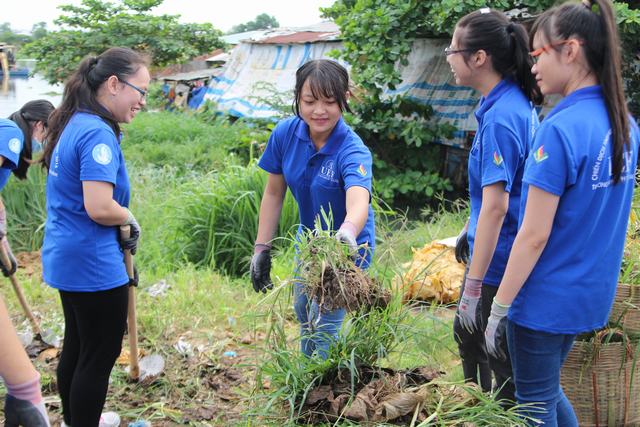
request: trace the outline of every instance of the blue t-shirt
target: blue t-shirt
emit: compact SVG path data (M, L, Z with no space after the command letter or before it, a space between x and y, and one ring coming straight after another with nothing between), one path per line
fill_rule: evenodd
M129 280L123 262L123 255L118 242L118 227L101 225L92 220L85 210L82 185L82 181L100 181L114 184L113 199L122 206L129 206L130 186L125 163L118 139L109 125L98 116L83 112L76 112L64 129L53 152L46 188L47 202L47 217L42 255L44 281L53 287L64 291L91 292L106 290L126 284Z
M509 193L509 207L505 216L493 257L483 281L487 285L498 286L503 276L511 248L517 232L520 203L522 177L526 158L532 143L534 133L539 123L536 110L513 80L504 79L485 97L481 98L479 108L475 113L478 123L478 129L471 148L468 161L470 204L470 215L467 235L472 258L475 237L482 201L483 187L503 181L505 191Z
M372 187L372 157L370 152L356 133L340 119L330 135L326 144L317 151L309 135L308 125L296 116L280 121L272 132L264 153L259 162L259 166L269 173L282 175L298 204L300 219L299 234L306 228L313 229L315 220L322 210L333 215L332 229L338 229L346 217L346 190L353 186L365 187L371 195ZM368 243L369 250L367 254L369 259L375 247L374 216L371 205L369 205L368 216L365 226L357 237L358 244ZM328 229L329 225L322 222L323 229Z
M609 118L600 86L592 86L575 91L561 101L544 120L536 133L533 149L526 163L523 181L523 201L525 205L530 185L560 197L548 241L539 259L513 303L508 317L517 324L531 329L553 333L575 334L601 328L606 324L615 294L630 211L638 152L639 135L637 127L631 118L632 127L630 150L624 153L624 165L620 183L613 185L611 167L612 148Z
M19 162L21 152L24 138L23 133L16 123L8 119L0 119L0 156L4 157L5 160L0 168L0 190L5 186L10 176L12 170L16 168Z

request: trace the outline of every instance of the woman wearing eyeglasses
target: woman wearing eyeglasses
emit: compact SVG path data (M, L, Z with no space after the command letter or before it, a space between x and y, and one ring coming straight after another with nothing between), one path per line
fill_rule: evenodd
M531 56L537 59L532 70L544 95L559 94L564 97L546 117L535 135L532 153L526 162L523 183L524 208L519 228L504 275L494 301L486 332L487 348L492 353L507 339L515 378L517 402L536 403L545 411L528 413L548 426L578 426L573 409L560 387L560 370L577 334L600 328L606 324L615 294L632 197L638 150L638 129L627 111L620 68L621 58L615 17L610 0L595 0L588 3L568 3L546 11L535 21L531 34Z
M62 403L64 425L76 427L110 425L101 415L107 392L109 375L120 352L122 339L126 326L129 278L125 270L122 249L136 249L140 228L129 208L130 188L125 161L120 145L121 139L120 124L130 122L145 104L145 95L150 79L145 60L131 49L111 48L98 56L85 58L66 84L61 105L53 113L49 121L48 143L45 147L43 161L48 173L46 190L47 200L47 217L42 255L44 282L59 290L65 319L64 344L57 371L57 381ZM119 241L119 225L132 225L132 239Z
M470 217L458 240L456 251L458 255L468 250L470 255L454 326L454 335L459 347L465 381L479 383L484 391L491 391L493 371L498 389L497 398L515 401L511 369L506 344L501 347L501 353L496 357L488 357L485 349L484 330L494 296L501 279L517 229L523 168L538 121L533 103L541 103L542 97L530 69L532 62L528 54L527 33L521 25L510 22L504 14L487 8L468 14L457 23L450 46L445 51L457 84L472 87L482 95L476 114L478 127L469 155L468 169L469 173Z

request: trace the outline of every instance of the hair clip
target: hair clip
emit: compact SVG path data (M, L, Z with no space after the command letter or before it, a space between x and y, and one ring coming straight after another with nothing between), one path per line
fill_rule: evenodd
M479 11L481 14L487 14L491 12L491 9L489 8L483 8L479 9Z

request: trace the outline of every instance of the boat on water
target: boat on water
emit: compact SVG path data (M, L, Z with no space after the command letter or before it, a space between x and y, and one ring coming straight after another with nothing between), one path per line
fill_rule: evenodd
M15 46L0 42L0 77L4 77L6 74L10 77L30 77L30 70L25 67L17 67L16 64L16 57L15 59L16 48Z

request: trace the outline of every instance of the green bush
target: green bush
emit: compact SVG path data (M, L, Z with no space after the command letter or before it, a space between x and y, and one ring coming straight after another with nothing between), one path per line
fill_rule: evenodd
M45 171L38 166L34 166L29 169L26 180L18 180L15 176L11 176L7 184L2 191L2 198L6 207L8 226L8 237L14 251L34 251L40 249L44 234L44 226L46 219L46 201L45 197L46 175Z
M268 175L253 163L246 167L230 167L222 173L206 175L182 189L181 221L178 225L178 237L181 243L181 251L184 259L197 265L210 266L232 275L243 275L248 269L248 262L253 252L253 246L257 232L260 203ZM299 220L295 201L288 191L283 206L277 236L286 237L295 232L295 227ZM288 240L284 247L289 245Z

